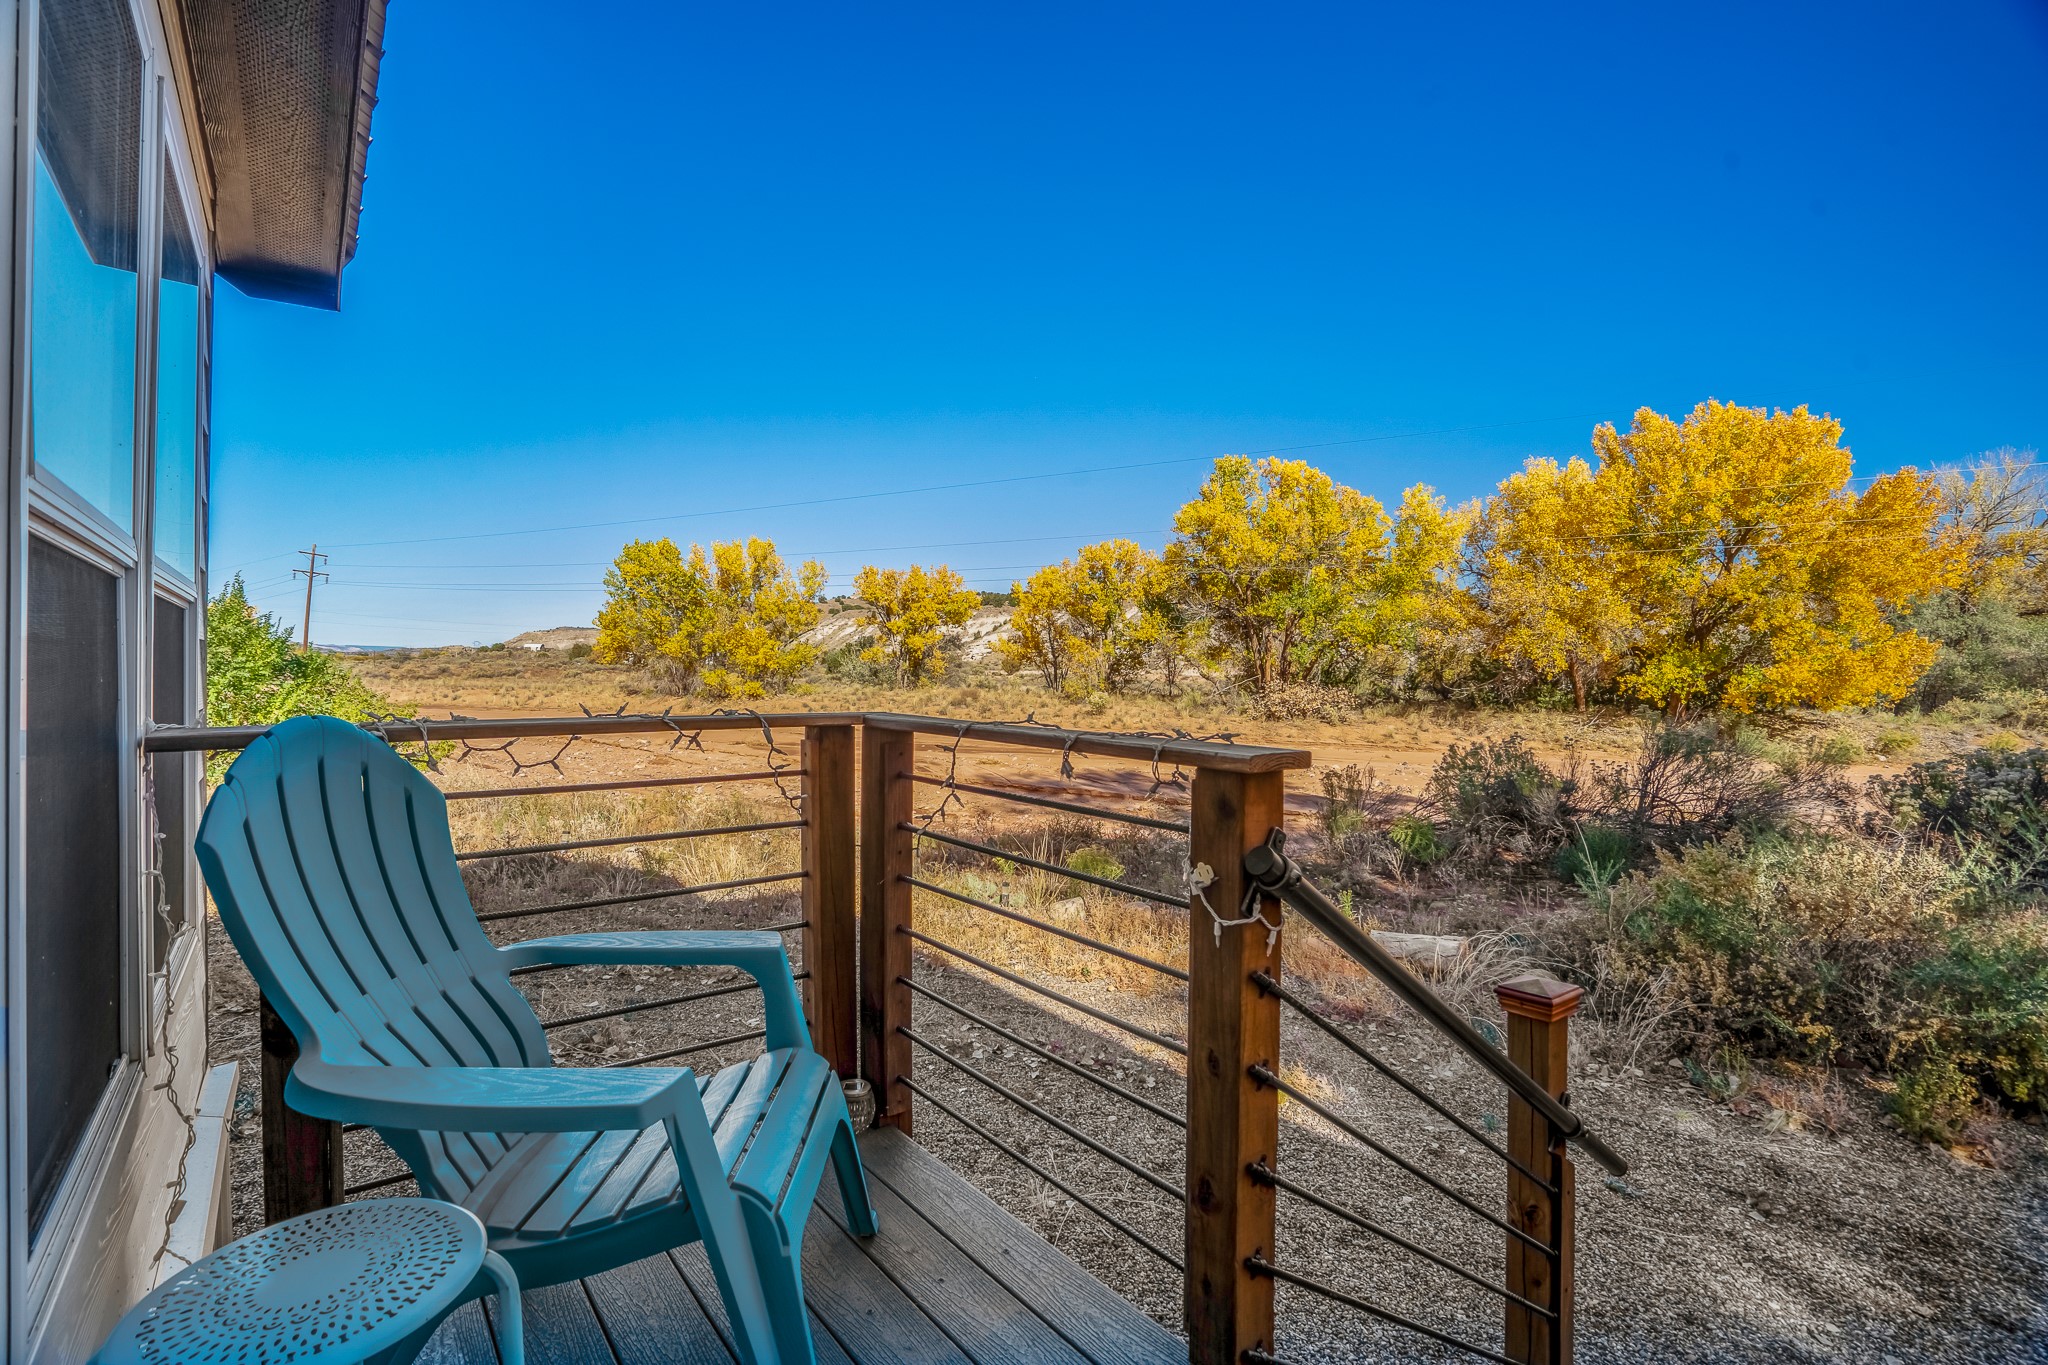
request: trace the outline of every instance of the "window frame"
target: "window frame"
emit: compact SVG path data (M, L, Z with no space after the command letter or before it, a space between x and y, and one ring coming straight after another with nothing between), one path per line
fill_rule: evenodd
M25 713L28 549L32 538L79 556L117 578L121 822L122 956L120 989L122 1057L75 1146L38 1231L28 1226L26 1112L28 1041L20 1028L6 1030L6 1187L0 1194L7 1232L9 1292L0 1297L0 1351L24 1359L50 1325L51 1308L81 1291L69 1283L95 1252L88 1224L121 1173L113 1160L151 1094L146 1083L164 1012L174 1000L204 1010L202 893L188 877L184 923L202 930L178 934L161 974L153 971L150 869L144 855L147 767L140 740L150 727L154 602L159 595L185 608L185 718L204 721L203 665L211 422L213 264L200 165L192 152L165 15L151 0L121 0L141 54L135 339L132 528L126 532L34 461L31 425L33 239L41 6L56 0L17 0L17 21L0 41L0 86L16 113L14 136L0 143L0 170L14 189L15 214L0 220L0 245L12 267L0 279L9 327L0 346L11 387L0 569L10 643L3 683L12 724L4 729L5 963L0 1008L26 1000ZM193 575L189 578L154 555L158 303L167 173L175 179L201 266L192 486ZM197 825L204 765L191 764L187 825Z

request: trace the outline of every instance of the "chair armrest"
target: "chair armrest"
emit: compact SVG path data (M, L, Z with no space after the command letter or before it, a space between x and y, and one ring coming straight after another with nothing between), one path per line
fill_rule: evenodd
M406 1067L364 1064L336 1065L302 1056L286 1079L285 1100L294 1109L317 1118L423 1131L569 1132L642 1129L701 1105L693 1073L689 1069L641 1068L613 1070L573 1068Z
M809 1035L780 933L765 931L628 931L564 935L516 942L498 949L508 968L544 965L731 966L753 975L762 992L767 1048L810 1048Z
M663 966L726 965L750 970L749 962L762 962L764 966L780 960L782 973L789 972L780 933L761 931L624 931L574 934L523 940L499 948L508 967L609 964Z

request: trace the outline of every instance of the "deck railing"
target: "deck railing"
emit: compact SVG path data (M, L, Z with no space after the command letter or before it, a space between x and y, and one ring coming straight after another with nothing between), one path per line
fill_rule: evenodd
M792 800L792 818L461 851L465 863L783 830L799 831L799 866L740 878L485 912L496 923L791 882L799 885L802 915L768 926L792 935L815 1046L847 1080L863 1076L875 1092L876 1120L914 1136L921 1110L1026 1171L1153 1258L1178 1284L1192 1362L1280 1362L1293 1332L1275 1318L1278 1306L1329 1302L1470 1357L1508 1362L1568 1362L1572 1350L1573 1141L1618 1170L1565 1102L1568 1022L1581 992L1538 976L1498 984L1508 1023L1503 1052L1304 880L1284 855L1285 773L1309 766L1309 753L1178 735L1131 735L891 714L739 714L395 723L375 728L396 745L667 733L675 744L715 729L758 729L768 746L765 766L736 773L448 790L451 802L770 781ZM1416 1014L1441 1057L1468 1059L1505 1092L1504 1117L1461 1114L1287 973L1288 938L1316 935ZM267 1005L263 1017L265 1204L272 1219L402 1182L404 1175L345 1184L342 1129L289 1113L280 1096L295 1049ZM1323 1238L1331 1228L1362 1234L1429 1274L1497 1300L1500 1326L1480 1341L1289 1262L1289 1238ZM1499 1177L1475 1189L1417 1151L1412 1126L1353 1114L1285 1065L1289 1018L1452 1127L1497 1166ZM960 818L969 800L1168 836L1179 887L1152 884L964 831ZM1291 1180L1283 1153L1282 1099L1469 1226L1470 1236L1432 1239L1318 1181ZM1096 993L1005 964L933 930L932 909L984 918L1010 935L1038 935L1158 979L1166 1004L1141 1023ZM971 868L1033 873L1173 916L1186 967L1075 927L976 883ZM959 981L994 983L1053 1017L1085 1019L1125 1035L1136 1053L1186 1077L1178 1095L1078 1059L960 992ZM1090 1088L1130 1123L1092 1132L992 1064L947 1043L946 1025L972 1030ZM966 748L1057 758L1058 779L1035 774L1031 790L960 776ZM703 988L545 1018L551 1031L752 990L749 983ZM1115 1206L1065 1164L1024 1149L998 1107L1134 1192ZM1076 758L1134 762L1142 795L1106 805L1101 787L1071 783ZM758 1030L657 1049L605 1065L667 1064L757 1041ZM240 748L260 731L188 730L152 734L153 750ZM774 736L800 729L801 755L791 760Z

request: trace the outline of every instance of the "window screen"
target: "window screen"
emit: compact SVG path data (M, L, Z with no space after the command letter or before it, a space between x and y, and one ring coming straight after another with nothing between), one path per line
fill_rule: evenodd
M121 1055L120 994L122 955L118 579L84 560L41 540L32 540L29 558L26 669L26 855L27 1155L31 1229L39 1230L62 1175Z
M125 0L69 0L40 7L31 329L32 455L38 469L54 476L126 531L132 529L134 492L135 386L142 53Z
M149 757L151 791L156 820L157 852L162 902L149 906L153 947L152 968L163 968L171 942L185 922L192 848L189 821L192 754L160 753ZM153 631L152 722L176 726L191 722L185 664L187 656L187 608L160 597L155 600Z

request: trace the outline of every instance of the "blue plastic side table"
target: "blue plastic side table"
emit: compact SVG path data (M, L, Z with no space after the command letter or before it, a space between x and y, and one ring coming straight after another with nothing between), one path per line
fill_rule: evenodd
M221 1248L172 1277L144 1298L117 1326L95 1359L98 1365L271 1365L311 1360L321 1365L402 1365L413 1360L443 1319L463 1303L495 1291L501 1365L524 1365L519 1287L509 1264L487 1248L484 1228L472 1213L443 1201L409 1198L353 1202L290 1219Z

